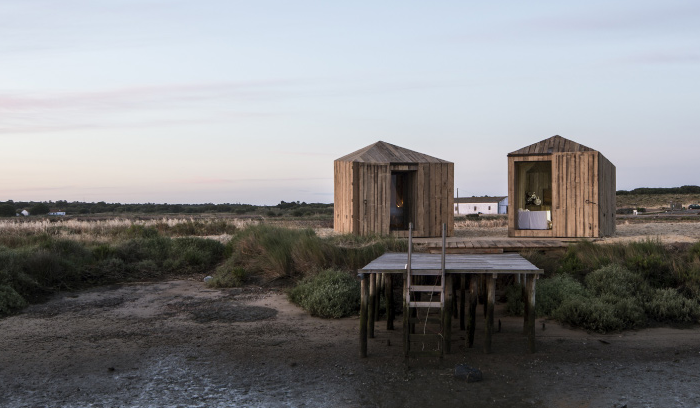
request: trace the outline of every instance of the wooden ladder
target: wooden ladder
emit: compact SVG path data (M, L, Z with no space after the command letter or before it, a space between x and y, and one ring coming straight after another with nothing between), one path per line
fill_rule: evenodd
M442 224L442 241L441 264L440 269L423 269L413 270L411 266L412 258L412 239L413 225L409 222L408 251L404 290L404 350L406 359L411 355L424 356L438 356L442 359L445 347L443 332L443 322L445 299L445 258L446 224ZM440 310L440 318L430 317L430 310ZM420 346L420 349L415 349L411 346ZM426 281L434 283L430 286ZM427 301L423 298L427 296Z

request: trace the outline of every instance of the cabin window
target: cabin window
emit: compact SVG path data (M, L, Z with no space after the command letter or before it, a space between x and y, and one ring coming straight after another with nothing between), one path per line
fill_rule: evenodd
M531 162L515 162L515 204L517 209L516 218L516 225L518 229L535 229L542 230L551 229L553 220L551 215L552 205L552 161L536 161Z
M411 182L413 178L411 172L391 172L391 179L390 226L390 230L408 230L409 224L412 220L411 214L412 208L411 201L412 193Z
M477 206L474 206L474 211L477 211Z

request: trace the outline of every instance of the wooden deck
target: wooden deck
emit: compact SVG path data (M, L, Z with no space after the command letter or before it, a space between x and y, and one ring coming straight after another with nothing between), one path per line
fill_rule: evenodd
M441 319L444 323L444 351L449 354L451 341L451 321L453 310L453 302L458 295L460 299L458 310L460 321L460 328L465 330L464 321L469 320L467 339L467 347L472 347L476 322L476 305L479 287L483 282L487 293L484 353L491 353L491 336L493 332L493 314L495 302L495 286L497 275L510 274L519 276L524 286L523 297L526 301L526 310L524 318L524 330L527 335L529 352L535 352L535 281L544 272L519 255L513 253L501 254L446 254L444 261L444 305L441 311ZM386 253L373 261L358 271L361 278L360 347L360 357L367 357L367 338L374 338L374 327L379 308L379 299L380 287L385 286L387 304L393 304L392 275L399 275L403 277L404 285L404 334L409 333L409 326L407 288L408 253ZM442 266L442 255L421 253L412 253L410 263L411 275L443 275ZM387 319L387 330L393 329L393 314L388 314ZM465 315L465 306L469 302L468 316Z
M491 253L518 252L526 250L548 250L566 248L569 244L579 240L565 239L536 239L498 238L483 238L479 237L475 238L449 237L446 242L446 253L452 254L465 253ZM414 238L413 242L418 250L434 253L440 253L442 245L440 238Z

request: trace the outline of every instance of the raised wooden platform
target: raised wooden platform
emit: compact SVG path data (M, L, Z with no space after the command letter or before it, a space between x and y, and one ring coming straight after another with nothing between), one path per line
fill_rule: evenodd
M472 238L450 237L446 243L446 253L454 254L461 253L490 253L519 252L525 250L549 250L553 249L566 248L568 244L577 240L547 239L534 239L498 238ZM413 242L417 250L434 253L439 253L441 250L441 239L437 238L414 238Z

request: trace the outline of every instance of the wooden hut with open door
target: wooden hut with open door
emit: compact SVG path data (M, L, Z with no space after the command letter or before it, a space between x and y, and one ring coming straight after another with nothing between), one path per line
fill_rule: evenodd
M577 238L610 236L615 233L616 189L616 167L598 151L557 135L508 154L509 216L509 237L542 237Z
M453 203L454 165L450 162L384 142L380 141L342 157L334 161L334 228L336 232L363 235L376 234L404 237L408 235L409 222L414 224L414 237L441 237L441 224L446 223L448 227L447 235L453 235Z

